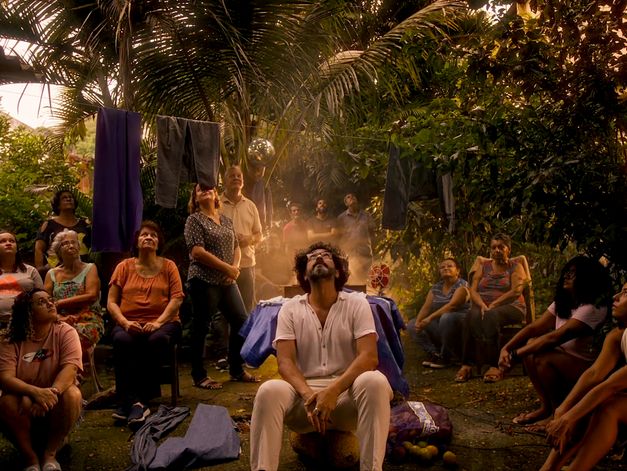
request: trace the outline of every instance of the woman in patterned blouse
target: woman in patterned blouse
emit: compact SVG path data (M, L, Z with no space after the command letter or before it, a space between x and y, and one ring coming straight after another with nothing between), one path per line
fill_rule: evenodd
M208 329L208 322L219 309L230 325L229 342L229 372L233 381L255 382L259 380L245 371L240 353L243 341L238 332L246 319L246 310L236 283L239 273L240 250L231 219L218 213L220 203L216 189L204 187L197 183L192 189L188 207L190 214L186 222L184 232L187 247L190 253L190 264L188 274L188 279L193 308L193 319L191 343L192 351L192 377L195 386L204 389L219 389L223 385L209 377L203 363L205 340Z

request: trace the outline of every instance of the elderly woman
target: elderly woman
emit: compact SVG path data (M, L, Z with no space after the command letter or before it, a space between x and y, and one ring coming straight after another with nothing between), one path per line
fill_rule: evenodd
M468 289L468 283L460 277L460 268L458 262L452 258L446 258L439 264L440 280L432 286L415 321L415 330L417 334L417 341L430 357L421 364L424 366L438 369L448 367L455 356L459 357L462 342L461 335L463 324L470 308Z
M614 298L612 315L620 324L606 336L601 352L595 362L580 377L568 396L556 410L553 419L546 427L549 441L554 447L540 471L557 471L570 462L568 469L575 471L587 471L593 469L596 465L611 449L617 438L619 427L627 423L627 365L627 329L627 283Z
M50 219L44 222L40 228L35 241L35 266L43 276L48 269L58 265L59 260L53 250L51 250L52 243L56 234L66 229L70 229L77 233L79 242L79 255L86 260L88 256L91 236L91 228L88 219L76 217L76 200L72 192L67 190L61 190L56 192L52 200L52 209L54 216Z
M473 350L472 345L476 342L483 352L485 360L490 366L483 378L485 382L491 383L499 381L503 378L503 371L498 368L499 353L498 348L498 335L502 326L523 322L526 307L522 293L526 279L526 274L521 264L510 260L511 240L509 236L500 233L493 236L490 242L491 259L482 259L473 276L470 291L472 306L464 333L465 337L462 358L462 365L454 380L458 382L465 382L470 378L472 371L470 361Z
M117 420L126 420L131 427L139 428L151 412L146 403L151 399L160 395L160 386L158 380L158 367L167 357L170 348L181 336L179 309L184 297L178 268L174 262L159 255L165 242L160 227L153 221L143 221L136 236L134 247L135 257L124 260L118 264L110 280L107 308L116 324L112 332L116 389L119 405L112 417Z
M104 332L104 324L99 303L100 293L100 282L95 264L82 262L79 255L80 249L79 235L74 231L65 229L55 236L51 248L60 262L59 266L47 272L44 284L45 289L54 299L61 320L73 326L79 334L83 351L85 352L96 345Z
M190 213L185 225L184 234L191 261L188 273L188 278L193 308L193 322L191 343L192 353L192 377L195 386L204 389L219 389L223 385L209 377L203 363L205 340L208 329L208 322L219 309L229 324L229 370L232 381L257 382L257 378L251 375L243 369L243 361L240 351L244 341L238 332L248 316L236 282L239 275L240 250L231 219L218 213L220 202L215 188L205 188L198 184L192 188L188 208Z
M43 289L43 284L42 280L36 269L29 265L24 264L19 253L16 238L14 234L8 231L0 230L0 329L6 328L11 318L13 302L15 298L18 294L32 290L34 288Z
M607 272L600 263L584 256L577 256L569 261L562 270L555 292L554 301L541 317L518 332L500 351L499 366L504 371L508 371L516 360L522 359L525 364L529 377L540 398L541 407L531 412L522 413L513 419L515 424L531 424L550 417L584 371L593 363L599 351L594 348L594 334L607 318L610 280Z
M56 458L57 452L79 418L81 411L82 397L77 384L77 372L82 369L80 342L76 330L64 323L58 321L56 307L50 296L40 288L18 295L15 301L9 329L0 345L0 420L2 427L23 456L25 464L24 471L61 471Z

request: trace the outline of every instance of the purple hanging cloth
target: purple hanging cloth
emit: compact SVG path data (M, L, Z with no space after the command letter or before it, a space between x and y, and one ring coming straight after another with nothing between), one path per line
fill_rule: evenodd
M123 110L104 108L100 108L97 117L94 179L92 252L125 252L131 249L135 232L139 229L143 208L143 200L140 182L140 157L141 125L140 114Z

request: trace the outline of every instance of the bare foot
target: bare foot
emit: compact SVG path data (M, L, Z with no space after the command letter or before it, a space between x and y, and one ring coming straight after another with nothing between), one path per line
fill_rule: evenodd
M512 421L514 424L523 425L527 425L534 424L544 419L548 419L551 415L550 411L543 407L539 408L539 409L529 412L522 413L515 417Z

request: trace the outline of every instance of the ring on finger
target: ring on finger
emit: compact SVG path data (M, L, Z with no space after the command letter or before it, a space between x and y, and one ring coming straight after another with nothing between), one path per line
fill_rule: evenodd
M313 414L317 415L320 414L320 411L317 407L313 409Z

